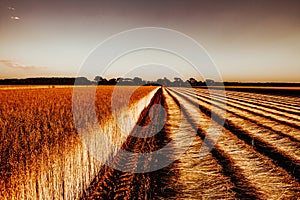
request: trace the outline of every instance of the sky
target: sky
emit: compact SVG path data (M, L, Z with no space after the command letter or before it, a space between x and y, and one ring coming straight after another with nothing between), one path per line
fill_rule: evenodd
M0 78L53 77L64 77L77 76L82 67L92 51L102 42L113 35L130 29L144 27L161 27L178 31L192 38L202 45L216 66L223 80L227 81L294 82L300 82L300 0L242 0L212 0L208 1L196 0L128 0L124 1L108 0L88 0L84 1L64 0L1 0L0 5ZM169 77L180 76L185 79L191 77L202 78L199 74L195 74L187 62L169 53L142 51L126 55L115 61L105 75L109 78L124 76L140 76L145 79L154 79L165 76ZM161 73L156 72L161 68Z

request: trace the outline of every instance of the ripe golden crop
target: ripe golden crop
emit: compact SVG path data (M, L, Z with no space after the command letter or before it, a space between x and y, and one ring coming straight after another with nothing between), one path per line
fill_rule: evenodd
M80 194L76 191L82 191L86 186L97 168L93 159L88 153L84 151L74 123L72 109L72 87L64 88L43 88L4 90L0 90L0 171L0 196L9 199L13 198L17 199L30 198L44 199L45 198L77 198ZM96 91L95 100L95 106L99 125L103 126L106 122L112 118L111 108L111 100L115 86L99 86ZM144 97L156 87L140 87L135 90L130 99L129 104L133 104ZM132 87L121 86L122 88L116 95L116 99L122 103L124 97L132 92ZM91 111L82 106L83 111L89 112ZM84 99L86 98L83 94L80 98ZM88 87L82 89L88 90Z

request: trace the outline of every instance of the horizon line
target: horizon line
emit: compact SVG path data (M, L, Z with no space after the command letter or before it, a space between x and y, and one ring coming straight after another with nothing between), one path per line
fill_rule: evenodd
M277 83L277 84L281 83L285 83L300 84L300 81L268 81L264 80L256 81L250 81L232 80L214 81L214 79L206 78L208 79L202 80L204 79L199 80L193 77L191 77L182 81L186 81L191 79L189 78L193 78L197 81L204 82L207 80L212 80L216 83L256 83ZM42 76L33 76L33 77L15 78L0 78L0 80L6 80L15 79L20 80L25 79L29 79L48 78L56 78L60 79L65 78L85 78L90 81L94 81L95 80L91 80L87 77L81 76ZM150 80L144 79L141 77L137 77L140 78L144 81L157 81L158 79L162 79L167 78L168 80L172 80L178 77L174 77L171 78L167 77L162 77L155 80ZM122 78L127 79L134 79L130 77L118 77L110 78L102 77L102 78L107 80L114 79Z

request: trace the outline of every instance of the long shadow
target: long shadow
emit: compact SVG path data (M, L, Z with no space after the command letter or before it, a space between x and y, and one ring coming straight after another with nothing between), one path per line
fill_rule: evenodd
M244 108L238 107L240 106L230 104L230 106L244 111L247 112L252 113L250 114L255 114L255 115L269 119L285 125L290 126L297 129L300 129L300 125L294 124L296 123L291 123L280 119L269 116L267 116L261 113L256 113L258 112L252 111ZM224 103L222 102L224 101L220 100L214 98L213 101L220 103ZM207 99L207 97L200 95L198 96L200 96ZM214 105L215 107L219 107L220 106ZM278 115L280 116L280 114L275 114ZM200 100L199 97L198 99ZM260 110L262 110L261 108Z
M274 89L256 88L226 88L226 90L231 91L245 92L254 93L264 94L273 95L287 96L291 96L300 97L300 90L298 89L291 90L283 89Z
M234 100L232 101L238 101L251 104L259 106L262 106L267 108L276 110L277 111L285 112L291 114L297 115L300 113L296 112L287 110L283 109L282 109L278 106L274 106L263 104L259 102L249 101L242 99L238 99L230 97L227 94L226 99ZM222 95L214 94L214 95L222 98L223 97ZM276 113L277 114L283 116L287 117L286 116L282 114ZM260 108L258 108L261 110L264 110Z
M98 174L84 193L80 199L150 199L167 198L175 196L176 192L172 188L168 187L170 180L176 180L178 175L172 168L173 163L170 165L156 171L144 173L136 173L119 171L106 165L103 166ZM144 138L131 136L133 135L142 136L146 133L141 132L140 126L150 125L146 131L153 131L157 127L162 125L165 113L160 110L154 110L152 120L150 124L149 110L152 105L157 104L164 106L164 99L160 88L151 101L150 105L144 109L137 124L138 126L133 129L133 134L129 136L123 144L121 149L132 152L133 154L125 156L125 155L122 151L118 152L116 156L112 156L108 161L111 166L118 166L127 170L128 172L133 167L144 169L154 168L157 162L157 157L151 157L151 155L145 159L145 157L134 154L134 153L149 153L164 147L171 140L168 132L164 126L158 133L151 137ZM169 148L168 151L159 156L159 159L163 159L167 160L172 158L168 156L173 154L173 149Z
M233 111L227 110L226 111L226 112L239 117L240 118L246 120L255 124L263 128L271 131L274 133L275 133L282 138L285 137L289 138L291 141L300 143L299 139L296 138L290 135L284 133L280 131L274 130L272 127L268 126L265 125L254 119L248 118L235 113ZM237 107L239 106L230 105L230 106L244 111L249 113L263 117L268 119L273 120L273 118L251 111L243 108ZM201 99L198 96L197 99L211 105L211 102L207 100ZM224 110L224 108L218 105L214 105L214 107ZM277 123L281 123L288 126L290 125L288 124L280 122L282 121L281 119L281 121ZM204 96L200 96L203 98L208 99L208 98ZM223 101L219 101L217 102L221 102ZM215 98L214 101L216 101Z
M256 151L272 159L273 162L277 165L284 169L293 177L299 182L300 182L300 164L295 161L287 155L278 151L276 148L264 142L258 138L254 137L252 137L244 130L234 125L235 124L230 121L231 120L225 119L224 127L249 145L253 145ZM209 117L212 115L212 111L205 107L200 104L197 104L201 112L202 112ZM215 118L214 120L218 123L223 126L224 119L223 119L219 116L216 114L214 114ZM192 101L181 94L173 90L172 91L174 92L185 99L193 104L195 104L196 103Z
M212 155L216 160L222 167L222 172L225 176L229 177L234 186L232 189L236 193L235 197L239 199L261 199L259 194L256 190L251 184L251 183L247 181L246 177L241 173L240 172L239 168L235 167L233 161L220 149L216 147L214 147L211 151ZM209 140L210 139L205 140L205 134L203 130L195 124L191 123L194 127L194 128L197 132L197 136L201 138L205 143L206 146L213 146L214 142ZM174 99L176 103L180 106L180 104L178 100L168 91L167 91L170 96ZM188 119L190 117L188 113L183 109L182 110L184 114ZM172 91L186 99L183 95L180 94L173 90ZM189 102L192 104L198 105L191 101Z

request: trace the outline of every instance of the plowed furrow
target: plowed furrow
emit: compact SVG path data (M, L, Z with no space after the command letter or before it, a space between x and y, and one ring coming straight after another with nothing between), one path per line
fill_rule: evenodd
M259 108L249 105L251 104L246 105L242 103L238 102L231 102L226 100L228 99L224 98L220 98L213 96L210 97L209 94L207 94L197 93L197 96L205 98L213 99L214 103L224 103L225 100L227 105L244 111L249 112L258 116L264 117L268 119L272 120L281 124L287 125L294 128L298 130L300 130L299 120L294 118L292 118L287 115L280 114L273 112L269 112L265 111L268 109ZM186 93L185 91L182 92Z
M251 103L255 105L262 106L272 109L273 109L276 111L280 111L286 113L288 113L294 115L299 116L300 112L300 108L297 106L286 106L285 107L284 102L270 102L266 100L263 100L259 98L244 97L243 95L240 95L236 93L232 93L226 92L226 98L243 102L247 103Z
M274 105L266 103L266 101L259 101L258 99L254 99L244 98L241 96L237 96L235 97L232 93L228 94L228 92L221 94L223 93L216 91L218 90L214 90L213 96L215 97L219 97L219 99L223 99L226 98L227 102L233 102L237 104L249 106L253 108L255 108L259 110L267 111L267 112L279 115L283 117L288 117L299 122L299 118L300 110L299 112L295 109L298 107L293 107L292 109L286 108L282 108L282 106L278 105ZM196 90L200 93L204 94L209 95L208 91L200 90ZM185 91L188 92L192 92L194 91L188 90Z
M195 121L191 119L191 115L188 114L187 109L189 110L189 105L185 103L185 107L178 108L180 105L176 98L172 97L165 91L165 96L168 107L168 112L173 113L174 116L180 116L180 111L183 113L178 125L178 120L170 120L171 128L169 126L170 136L175 143L174 146L174 153L178 154L183 151L187 150L184 154L180 155L177 160L172 166L179 174L177 180L171 180L170 185L176 193L175 199L234 199L237 195L234 189L234 184L230 181L230 177L225 174L222 167L210 151L210 149L206 148L201 138L196 136L197 134L197 129L195 129ZM202 154L206 151L205 155ZM173 126L177 124L178 126ZM177 112L173 111L177 110Z
M288 108L294 109L298 111L300 110L300 107L299 98L295 97L287 96L283 96L271 95L263 94L251 93L232 91L227 91L228 95L232 96L243 97L255 100L259 100L281 106L284 106Z
M215 156L223 165L223 169L231 176L231 180L235 183L237 192L246 195L254 195L253 197L275 199L285 197L290 198L297 193L299 196L299 183L284 170L274 164L273 160L269 158L261 152L257 152L255 148L253 148L252 143L243 137L239 137L241 134L241 130L234 126L230 125L226 125L229 121L225 121L225 127L219 137L219 139L212 152ZM210 114L209 105L204 106L200 105L198 110L198 103L179 93L173 92L175 97L185 104L191 104L195 106L194 109L199 111L198 116L201 116L201 119L207 119L206 123L202 123L199 128L199 134L202 138L207 132L208 128L212 128L217 125L211 125L210 120ZM266 183L266 179L273 180ZM250 191L250 194L247 194L246 191ZM253 198L248 196L246 197Z
M226 102L226 108L227 112L232 114L234 115L238 115L240 118L250 122L252 122L267 130L270 132L275 133L280 136L290 138L288 139L292 141L298 143L300 142L300 131L298 128L294 127L294 125L293 124L292 128L288 122L279 123L283 120L282 119L278 121L278 120L274 121L274 119L264 115L265 114L258 113L242 107L225 101L225 98L223 101L214 99L213 97L213 102L212 99L208 96L206 96L198 94L197 95L193 94L188 94L191 96L209 104L214 103L215 107L219 108L224 110L225 109L222 105Z
M248 143L253 146L258 150L259 148L263 153L263 149L270 152L270 156L279 162L285 160L285 163L289 163L289 165L283 165L288 168L286 169L290 168L290 172L297 178L297 173L299 173L299 160L297 144L293 144L292 142L288 141L280 142L275 135L271 133L265 135L265 130L257 131L260 127L255 124L249 122L245 120L242 120L239 116L235 116L228 113L227 112L226 119L222 119L218 113L218 109L215 109L216 113L215 112L216 121L220 122L224 121L224 127L227 129L232 130L233 133L237 133L237 135ZM193 104L199 105L199 109L208 116L211 116L211 103L203 101L199 101L199 102L190 96L182 94L177 92L177 96L178 95L185 99ZM256 141L261 144L256 146L255 142ZM273 156L274 153L277 156ZM288 167L292 165L292 168ZM216 105L213 106L217 107Z

